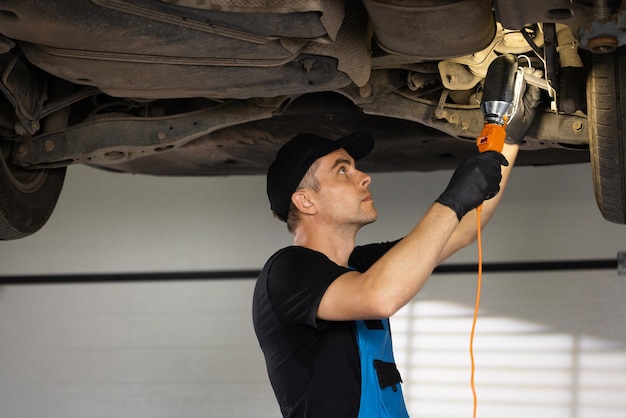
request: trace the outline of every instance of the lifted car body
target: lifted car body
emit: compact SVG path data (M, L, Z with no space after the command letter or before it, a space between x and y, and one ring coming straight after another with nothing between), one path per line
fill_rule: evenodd
M312 132L334 139L360 129L372 132L378 145L361 167L369 172L420 171L454 168L460 160L477 151L474 142L484 123L479 104L482 85L489 64L500 54L516 54L521 65L541 69L540 76L527 76L526 82L539 86L543 93L539 110L521 148L518 165L566 164L591 161L597 203L606 220L626 224L626 174L621 92L626 62L625 12L619 1L526 0L272 0L249 2L227 0L0 0L0 239L15 239L34 233L45 224L57 201L68 164L82 164L113 171L173 176L216 176L238 174L264 174L278 147L297 133Z

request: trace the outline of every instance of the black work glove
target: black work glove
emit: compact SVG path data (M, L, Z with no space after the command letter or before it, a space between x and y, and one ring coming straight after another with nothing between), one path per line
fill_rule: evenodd
M502 154L495 151L487 151L480 154L466 158L459 166L454 173L446 189L439 197L436 201L454 210L460 221L466 213L479 206L482 202L495 196L500 189L499 185L502 177L501 170L501 166L508 166L508 162Z
M511 122L507 125L506 132L505 142L509 144L521 144L529 129L535 116L537 106L541 97L541 91L538 87L527 84L524 80L523 85L523 93L521 99L519 99L518 108ZM543 73L539 70L534 70L530 69L530 73L537 77L541 77Z

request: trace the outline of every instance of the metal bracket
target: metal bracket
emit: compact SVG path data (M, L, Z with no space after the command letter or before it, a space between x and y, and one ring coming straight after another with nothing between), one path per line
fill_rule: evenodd
M618 275L622 276L626 276L626 252L618 252L617 257L617 265Z
M413 121L436 129L454 137L474 140L480 133L484 125L484 117L480 108L456 107L443 106L445 99L443 95L437 106L422 100L410 98L401 94L386 94L378 97L372 103L362 103L358 105L365 114L390 117ZM536 122L531 127L526 138L526 142L522 148L526 150L544 148L548 146L555 148L561 148L563 144L571 144L584 146L588 144L587 118L570 115L561 115L545 112L538 112L535 118Z
M24 138L18 143L14 156L17 163L25 167L50 168L66 166L72 164L110 165L123 163L134 159L167 151L180 147L202 136L223 128L252 121L271 118L289 100L283 97L264 101L246 100L235 100L218 105L212 108L181 114L159 117L104 116L100 118L96 117L83 123L64 130L44 134L34 138Z

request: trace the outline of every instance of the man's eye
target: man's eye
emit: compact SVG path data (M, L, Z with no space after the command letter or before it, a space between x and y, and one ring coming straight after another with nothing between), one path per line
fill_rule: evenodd
M339 174L347 174L347 172L345 168L346 167L342 167L340 168L339 169Z

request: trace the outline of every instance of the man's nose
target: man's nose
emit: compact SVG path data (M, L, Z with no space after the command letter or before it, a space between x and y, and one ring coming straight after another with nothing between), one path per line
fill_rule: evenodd
M363 177L361 181L361 186L366 187L371 183L371 176L368 175L368 174L361 172L360 172Z

